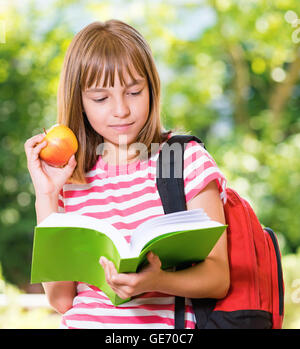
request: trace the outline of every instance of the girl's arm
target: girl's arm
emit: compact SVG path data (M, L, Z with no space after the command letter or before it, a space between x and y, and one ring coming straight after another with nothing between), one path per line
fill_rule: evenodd
M72 281L61 281L57 282L46 282L42 283L45 293L47 296L50 305L58 312L62 314L71 308L73 304L73 300L76 294L76 283ZM37 218L37 224L38 224L49 215L54 212L58 212L58 194L52 195L41 195L36 197L36 201L35 205Z
M74 156L71 157L67 165L62 168L51 167L39 158L39 154L42 148L46 146L47 142L41 142L44 138L44 134L40 134L32 137L27 140L24 145L25 151L27 158L27 165L35 191L36 198L35 209L36 207L37 225L39 223L52 213L58 211L58 196L60 191L64 184L73 172L76 166L76 161ZM50 304L54 309L60 313L63 313L71 307L75 293L75 282L48 282L43 284L44 289Z
M228 291L230 283L230 278L227 247L227 233L226 229L207 258L203 262L199 263L193 267L174 273L168 272L165 273L158 286L161 292L192 298L221 298L225 297ZM211 219L219 222L225 224L225 219L222 201L221 201L216 182L212 181L196 196L187 204L188 210L199 208L203 208L204 210Z
M202 262L196 265L180 271L172 272L164 271L160 269L161 265L159 258L152 253L148 254L149 265L139 273L121 274L117 273L112 262L108 261L104 258L100 258L100 263L104 268L107 281L114 291L122 298L126 298L146 292L154 291L191 298L224 298L228 291L230 282L229 268L227 252L227 237L225 231L207 258ZM203 208L210 218L219 222L225 224L224 212L216 182L212 181L195 197L187 204L187 209Z

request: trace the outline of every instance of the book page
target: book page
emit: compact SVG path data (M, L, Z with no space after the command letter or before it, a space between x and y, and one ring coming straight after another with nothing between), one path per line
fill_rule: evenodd
M140 225L134 232L131 238L130 249L131 255L138 256L141 251L146 243L159 236L173 232L188 230L196 230L203 229L211 227L222 226L223 224L211 220L204 211L203 209L196 209L190 210L177 212L156 217L145 222Z
M128 257L130 252L129 251L129 246L124 237L120 234L118 230L114 228L111 224L109 224L103 220L100 220L96 218L72 213L53 213L44 220L36 227L77 227L95 230L100 232L104 234L110 238L118 250L121 257Z

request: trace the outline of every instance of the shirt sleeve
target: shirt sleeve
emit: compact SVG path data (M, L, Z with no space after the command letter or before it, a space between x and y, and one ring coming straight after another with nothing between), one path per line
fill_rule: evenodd
M198 194L202 190L213 180L215 180L219 189L220 197L224 205L226 202L226 180L223 174L212 157L198 142L194 141L190 141L187 145L184 154L184 185L186 198L186 202L188 202Z
M64 201L63 190L62 188L58 196L58 211L59 213L63 213L65 212Z

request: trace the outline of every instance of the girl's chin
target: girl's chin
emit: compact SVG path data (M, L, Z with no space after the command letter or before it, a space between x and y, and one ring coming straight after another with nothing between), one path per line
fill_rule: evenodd
M130 133L123 133L121 134L113 135L110 137L105 139L104 141L112 144L121 146L122 145L129 145L135 142L137 135Z

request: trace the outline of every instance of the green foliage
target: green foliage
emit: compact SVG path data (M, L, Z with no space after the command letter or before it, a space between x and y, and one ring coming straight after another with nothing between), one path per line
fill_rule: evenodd
M282 261L285 286L285 300L284 304L285 308L285 315L284 319L283 328L288 329L300 329L300 321L299 317L300 307L300 250L299 248L297 254L291 254L283 256Z
M32 234L35 223L34 203L35 197L27 167L24 146L25 141L34 134L41 133L44 127L48 127L55 122L56 114L56 92L61 64L68 42L68 31L64 30L64 25L51 28L38 38L35 37L35 31L40 13L29 8L25 23L22 15L13 8L8 8L5 19L7 24L6 43L0 46L0 60L1 64L0 75L0 84L1 94L0 113L1 117L0 140L1 144L0 151L0 200L1 204L0 223L0 259L3 265L3 272L7 280L21 287L28 285L30 269L32 242Z
M218 159L219 166L223 169L229 185L234 188L251 203L260 220L264 225L272 228L279 237L282 253L287 253L293 251L300 245L299 224L299 214L300 204L296 192L299 187L300 181L300 164L297 160L300 156L300 134L295 134L288 137L284 142L277 144L262 142L253 134L245 134L235 137L229 142L219 147L219 144L211 144L212 153L218 154Z
M6 282L1 274L1 264L0 267L0 296L5 296L7 301L7 305L3 306L2 304L0 307L0 329L56 329L59 327L61 316L49 308L40 307L38 308L29 308L22 306L18 300L22 294L18 288Z

